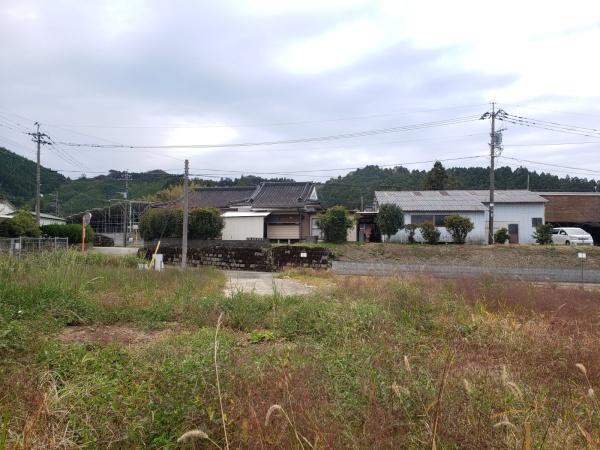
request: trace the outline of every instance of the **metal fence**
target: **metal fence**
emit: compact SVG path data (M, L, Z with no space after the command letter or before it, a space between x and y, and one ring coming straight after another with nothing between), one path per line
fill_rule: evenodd
M19 256L31 253L45 251L51 251L64 250L68 249L68 238L55 237L45 238L20 237L18 238L0 238L0 253L7 253L14 256Z

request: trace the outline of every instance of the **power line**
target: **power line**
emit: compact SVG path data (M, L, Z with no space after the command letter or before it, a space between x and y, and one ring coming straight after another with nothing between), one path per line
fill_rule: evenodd
M193 129L216 128L262 128L280 126L298 125L359 120L382 117L389 117L403 115L408 115L459 109L475 108L485 104L476 104L447 107L409 110L386 113L338 118L280 122L271 123L249 124L213 125L115 125L94 125L78 124L60 125L74 128L127 129ZM52 126L59 127L59 125L47 124L46 125L52 127Z
M242 147L275 145L305 143L310 142L319 142L370 136L376 135L418 130L422 129L459 124L474 121L479 118L479 115L472 115L430 122L388 128L324 136L282 140L275 141L253 142L222 144L202 144L180 145L114 145L92 144L65 142L59 144L76 147L111 148L150 149L200 148L198 149L209 148Z
M555 122L544 121L508 114L504 114L497 119L510 123L522 126L543 129L551 131L566 133L590 137L600 138L600 130L596 129L569 125L559 124Z
M547 163L536 161L505 156L498 156L501 158L513 160L521 162L525 162L535 164L558 168L576 170L581 171L585 171L593 173L600 174L600 170L596 170L577 167L561 165L557 164Z

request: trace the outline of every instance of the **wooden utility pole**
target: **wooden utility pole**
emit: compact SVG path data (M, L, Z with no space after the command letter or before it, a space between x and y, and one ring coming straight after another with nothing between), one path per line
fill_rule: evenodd
M189 205L189 162L186 158L185 163L184 175L183 194L183 218L182 241L182 248L181 267L185 268L187 264L188 237Z
M41 144L51 144L51 142L41 139L44 137L49 138L46 134L40 132L40 124L37 122L35 122L36 128L37 128L35 133L26 133L33 137L33 140L37 145L36 172L36 189L35 208L36 220L39 227L40 224L40 210L41 188Z

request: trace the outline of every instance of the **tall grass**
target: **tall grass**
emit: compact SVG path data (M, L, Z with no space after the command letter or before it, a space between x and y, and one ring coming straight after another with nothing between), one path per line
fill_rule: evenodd
M600 444L600 415L596 395L600 379L600 357L596 349L600 334L599 293L479 280L442 281L438 280L328 276L314 293L305 297L263 296L240 293L228 296L221 293L224 281L219 272L199 270L140 273L130 262L67 254L60 269L50 257L0 263L0 315L18 338L2 353L5 363L0 369L0 410L8 413L8 445L12 448L156 448L207 444L225 448L433 448L592 448ZM173 327L176 321L178 331L141 345L63 343L56 338L62 327L83 322L99 327L116 322L133 327ZM253 335L270 335L270 339L252 340Z

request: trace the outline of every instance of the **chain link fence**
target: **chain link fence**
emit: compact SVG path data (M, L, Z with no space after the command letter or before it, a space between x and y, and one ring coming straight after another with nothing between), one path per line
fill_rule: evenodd
M47 251L68 250L68 238L54 237L44 238L20 237L18 238L0 238L0 253L7 253L13 256L19 256L36 252Z

